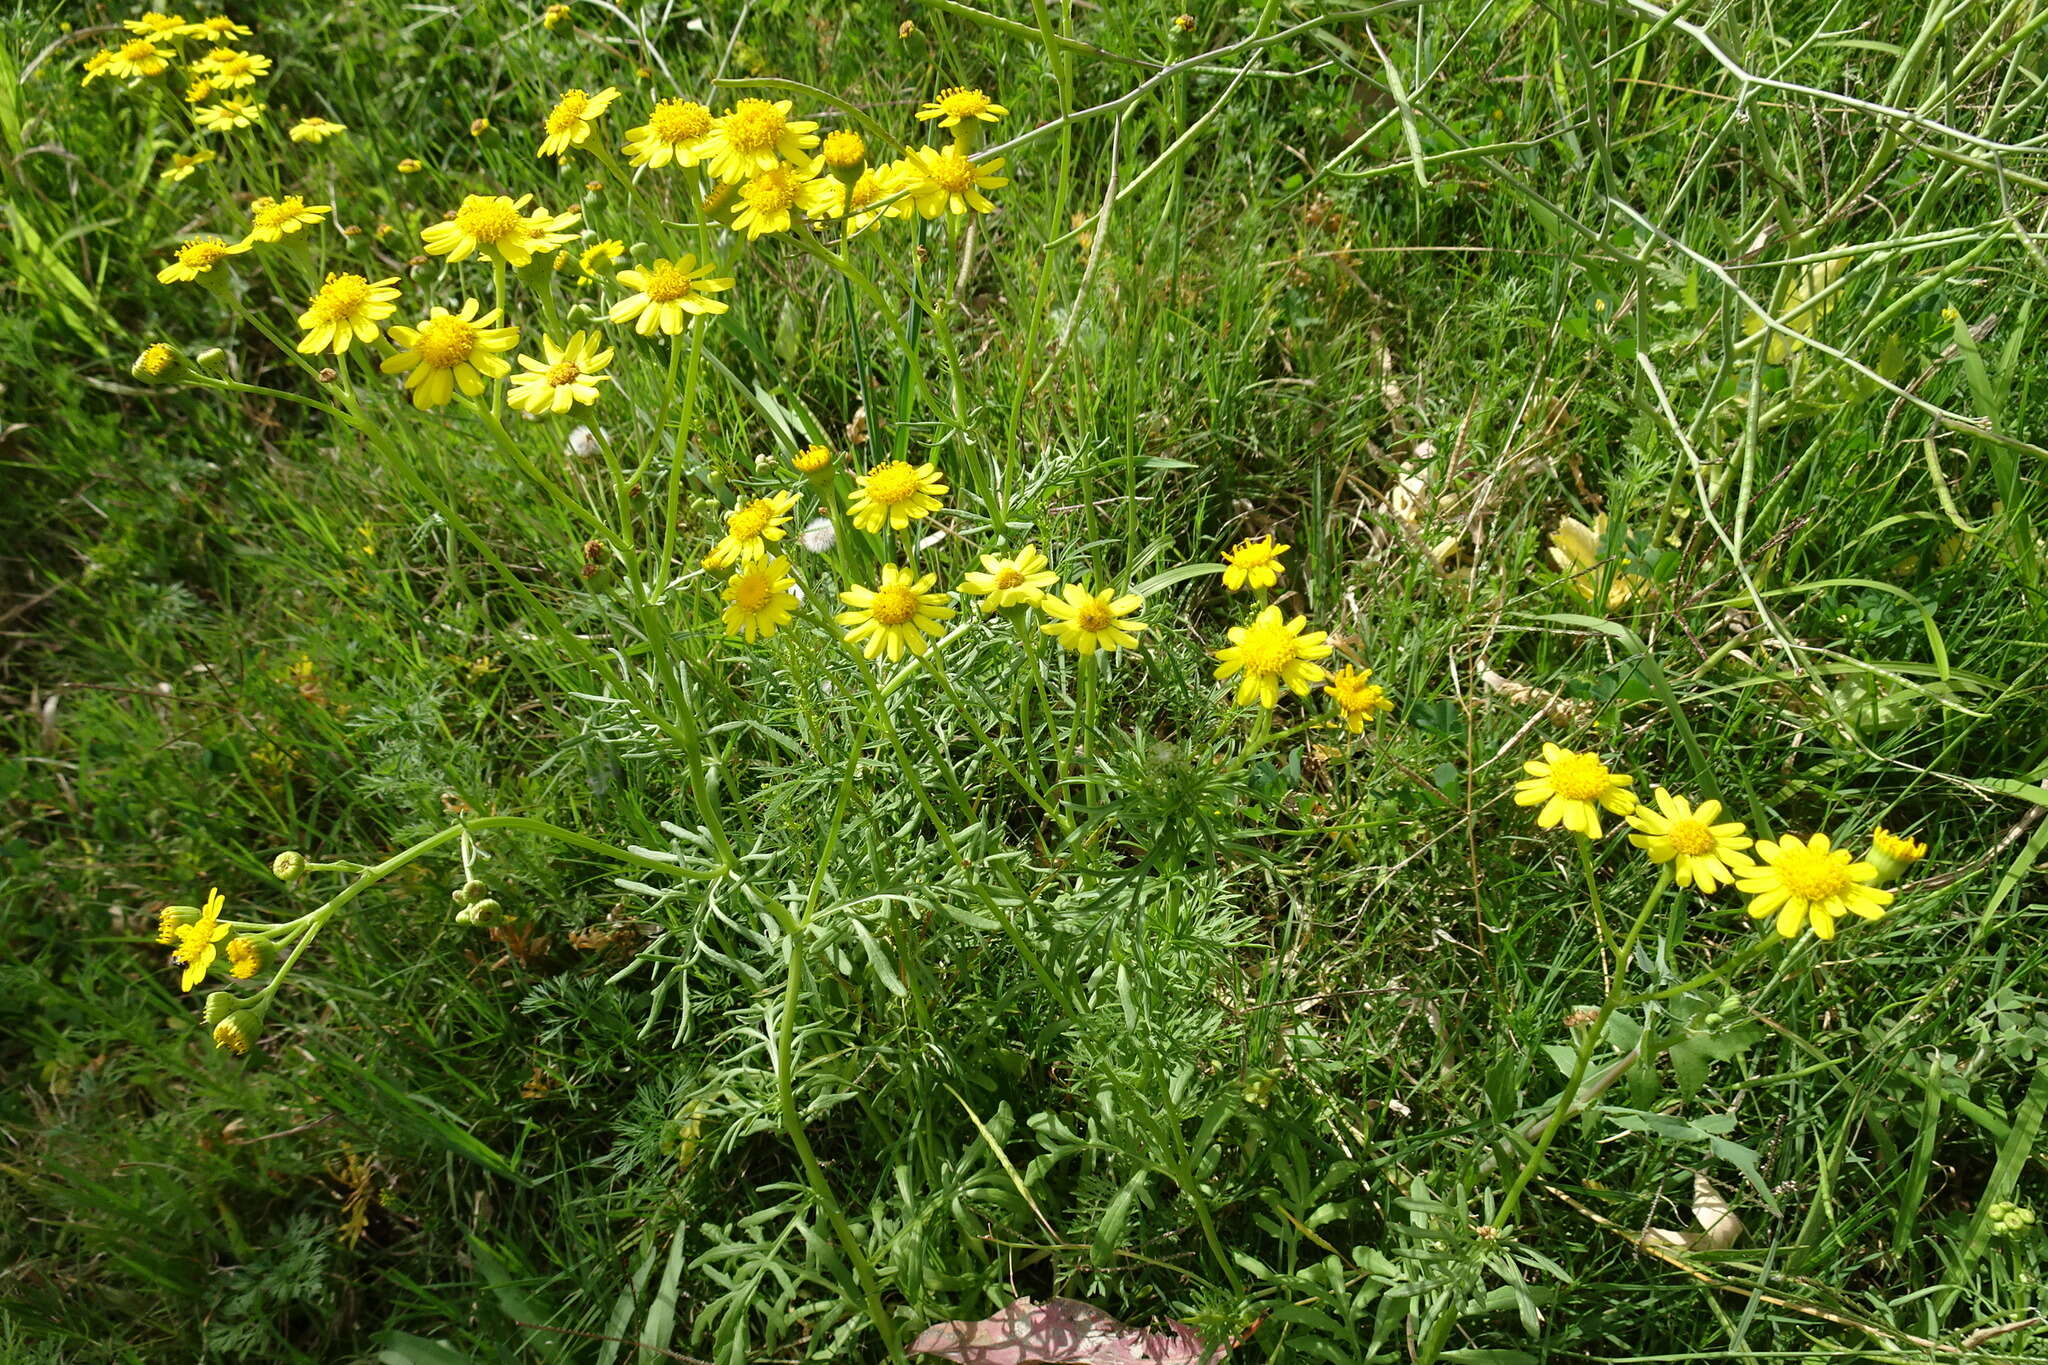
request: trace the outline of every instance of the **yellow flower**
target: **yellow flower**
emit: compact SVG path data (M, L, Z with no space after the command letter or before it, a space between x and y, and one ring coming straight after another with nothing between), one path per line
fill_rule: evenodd
M793 490L780 490L767 496L750 500L739 505L727 516L725 534L704 561L705 567L717 569L766 557L772 544L785 536L784 524L789 520L799 496Z
M181 16L152 11L137 18L122 21L122 27L132 33L146 37L173 35L186 28L186 22Z
M93 80L106 75L110 66L117 56L115 50L110 48L101 48L88 56L81 65L83 75L80 85L89 85Z
M481 138L491 127L491 121L486 117L480 116L473 119L469 126L469 133L472 138Z
M864 170L841 198L836 199L829 211L835 216L846 216L849 234L858 234L883 217L895 218L904 216L909 209L906 200L891 197L898 195L900 188L898 172L894 166L878 168L871 167Z
M710 112L704 105L688 100L673 98L659 101L655 104L645 125L628 130L624 147L631 165L659 168L673 163L692 168L705 156L704 143L712 124Z
M508 197L470 194L449 220L424 227L421 234L427 254L447 256L452 263L461 261L474 253L516 268L527 266L535 255L553 251L574 239L569 231L581 216L577 209L556 215L540 208L529 215L523 212L533 197L526 194L515 200Z
M125 42L113 51L103 66L107 74L124 79L137 79L156 76L164 71L168 64L168 55L148 38L135 38Z
M1049 561L1034 544L1027 544L1013 556L986 554L979 556L984 572L965 574L959 591L979 597L981 611L988 613L1015 606L1034 606L1040 604L1047 588L1058 582L1058 575L1049 570Z
M502 378L511 367L498 353L517 345L518 328L498 326L500 314L496 308L478 317L479 302L468 298L459 314L451 314L439 307L418 328L395 326L388 331L392 342L403 349L382 361L379 368L385 373L403 372L415 406L424 409L449 403L457 386L465 396L474 397L483 391L483 378Z
M539 415L567 413L576 403L593 404L599 396L597 385L611 378L601 373L613 359L613 350L600 348L600 335L578 330L561 346L543 334L543 358L538 360L522 354L514 359L526 373L518 377L508 392L507 401L522 412Z
M878 534L886 528L898 531L938 510L949 487L931 462L916 466L894 459L858 476L847 509L856 528Z
M333 209L331 205L307 205L300 196L292 195L278 201L264 196L251 203L251 229L245 241L275 242L309 224L316 224Z
M594 243L581 252L578 258L579 283L592 283L601 273L609 273L617 261L624 255L626 248L622 241L615 239L606 239Z
M1629 790L1633 777L1612 773L1594 752L1571 752L1547 741L1543 746L1543 759L1527 761L1523 766L1530 777L1517 783L1515 802L1523 806L1541 805L1536 821L1543 830L1562 824L1567 830L1597 839L1603 834L1599 814L1602 809L1624 817L1637 808L1637 798Z
M224 905L224 896L216 889L210 889L208 897L197 920L177 929L177 946L172 954L172 962L184 966L179 989L188 992L203 979L219 952L217 945L231 933L230 926L219 922L219 914Z
M848 171L863 165L866 159L866 148L864 140L858 132L840 128L825 135L820 152L820 159L825 167L835 171Z
M927 146L914 150L894 165L899 187L907 191L918 213L929 220L945 214L988 213L995 207L980 191L1008 185L1008 179L995 174L1004 164L1002 157L979 165L955 145L938 151Z
M169 946L176 944L183 929L197 922L202 912L196 907L168 905L160 910L157 937L158 945Z
M249 127L262 122L262 115L267 106L242 99L226 99L217 104L199 106L192 111L195 124L206 131L221 133Z
M702 148L711 174L719 180L735 183L774 168L783 161L802 161L804 152L817 145L816 122L789 119L793 101L770 101L749 98L739 100L727 113L714 120Z
M138 356L131 369L141 377L153 379L162 378L179 360L178 351L166 343L158 342L146 347Z
M1332 674L1326 687L1326 695L1336 707L1346 730L1352 734L1360 734L1367 723L1376 720L1379 714L1392 711L1394 703L1386 697L1383 687L1369 682L1373 672L1369 669L1357 669L1347 665Z
M213 89L237 89L253 85L257 79L269 75L273 61L265 55L241 52L229 47L217 47L192 65L193 71L205 77Z
M248 37L254 32L250 27L240 24L223 14L195 21L187 26L185 31L187 35L221 43L228 42L237 37Z
M1277 543L1270 534L1258 539L1246 539L1224 553L1223 557L1226 567L1223 578L1226 590L1237 591L1248 587L1258 590L1268 589L1276 584L1285 567L1280 558L1293 547Z
M727 604L722 614L726 635L743 635L748 643L773 634L792 618L798 601L793 591L795 584L788 561L780 557L766 557L747 563L731 576L721 594Z
M1809 923L1815 936L1826 941L1835 937L1835 922L1847 913L1868 919L1880 918L1894 894L1870 884L1878 877L1878 869L1869 863L1854 862L1846 849L1832 848L1826 834L1816 834L1804 842L1796 836L1756 841L1755 852L1762 864L1741 872L1736 882L1738 890L1753 897L1747 911L1755 920L1775 915L1775 929L1784 938L1793 938Z
M937 98L922 105L915 116L920 120L939 120L939 127L946 128L977 120L992 124L1010 112L1006 108L994 103L984 92L975 88L952 87L943 90Z
M556 3L547 5L543 12L542 21L544 28L551 31L570 18L570 5L563 3Z
M167 181L181 181L190 177L198 166L210 163L217 159L217 153L209 148L188 154L174 154L168 168L161 173L159 179Z
M1875 884L1882 887L1898 879L1908 867L1925 857L1928 850L1924 842L1891 833L1881 826L1873 832L1871 850L1865 859L1879 872Z
M1647 853L1654 864L1674 863L1674 877L1679 887L1695 887L1708 896L1754 870L1753 859L1743 851L1753 845L1740 822L1715 823L1723 805L1714 799L1702 803L1695 809L1686 799L1673 796L1660 786L1653 788L1655 807L1640 803L1626 818L1639 833L1629 835L1630 842Z
M395 313L395 301L400 294L395 276L373 282L356 273L328 274L297 323L308 332L296 349L303 354L313 354L330 349L336 356L345 354L352 341L374 342L380 333L379 322Z
M1642 576L1620 571L1626 559L1611 553L1605 557L1615 561L1610 568L1602 568L1602 545L1607 536L1608 520L1603 512L1590 527L1572 517L1562 518L1552 534L1549 555L1558 570L1570 576L1567 581L1572 590L1589 602L1593 600L1597 585L1604 572L1610 577L1604 604L1608 610L1618 610L1632 600L1647 582Z
M395 165L395 170L401 174L413 174L423 170L423 163L415 158L407 157L399 160Z
M590 137L594 123L621 93L614 87L607 87L592 95L577 87L565 91L545 121L546 136L540 145L537 155L563 158L571 147L582 145Z
M1059 597L1047 591L1037 605L1055 619L1039 627L1042 633L1054 636L1063 648L1089 656L1099 649L1113 651L1136 647L1138 634L1148 628L1147 623L1129 618L1144 605L1144 597L1134 594L1095 593L1077 584L1066 584Z
M248 242L229 244L216 237L202 237L181 244L172 263L159 270L157 277L160 283L186 282L194 280L211 269L224 258L250 250Z
M258 1011L236 1010L216 1022L211 1033L211 1038L217 1047L238 1056L246 1055L259 1032L261 1025L261 1016Z
M237 979L248 979L253 977L267 965L272 951L270 945L264 941L237 934L227 941L226 953L230 966L230 974Z
M1306 630L1306 616L1284 618L1279 606L1269 605L1250 623L1228 630L1229 646L1214 652L1218 662L1214 677L1222 681L1238 675L1236 702L1242 706L1255 702L1268 709L1276 707L1281 686L1303 697L1328 674L1316 661L1333 653L1325 632Z
M943 623L957 613L946 604L949 594L932 591L936 575L913 576L912 571L894 564L883 565L878 587L856 586L839 594L839 600L854 609L834 617L839 624L850 627L845 636L847 643L861 645L866 659L885 655L890 664L899 661L906 650L921 657L929 647L929 638L943 633Z
M813 443L798 451L791 459L792 466L799 472L809 475L820 473L828 468L832 459L832 451L822 444Z
M809 217L826 215L844 199L844 188L837 181L816 177L816 162L801 166L785 164L760 172L745 182L739 190L740 206L733 220L734 231L745 230L750 241L765 234L790 230L794 211Z
M193 105L202 104L213 97L215 90L211 83L202 79L194 79L187 85L183 97L186 103Z
M317 116L308 116L300 120L289 129L288 135L293 142L318 144L328 138L347 131L346 125Z
M644 337L658 330L670 336L680 333L691 315L725 313L730 305L708 296L711 292L731 289L735 281L729 277L713 277L714 264L698 264L695 257L687 253L676 260L656 259L647 270L628 269L617 272L620 283L636 292L615 303L607 318L614 324L635 321L635 332Z

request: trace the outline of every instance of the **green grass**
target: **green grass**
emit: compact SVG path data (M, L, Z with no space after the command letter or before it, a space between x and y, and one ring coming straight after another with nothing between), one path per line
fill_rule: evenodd
M1148 6L716 6L700 15L582 4L552 33L531 6L238 7L276 63L269 126L183 184L156 175L191 139L173 106L76 73L115 11L5 17L0 614L6 808L0 835L0 1360L398 1361L881 1360L926 1324L1062 1293L1139 1322L1179 1316L1247 1359L1349 1362L2038 1356L2041 1274L2041 1235L1999 1236L1988 1207L2042 1199L2045 725L2040 330L2040 17L2029 4L1723 7L1284 4L1204 12L1183 40ZM561 88L623 88L600 133L615 143L657 92L726 102L774 79L816 88L901 136L937 88L979 82L1008 104L1009 184L973 232L887 222L847 252L881 301L781 238L717 247L739 284L704 338L687 431L666 345L612 326L618 381L585 417L510 424L510 449L460 406L420 415L352 357L344 391L279 349L320 269L402 276L401 321L492 285L482 267L412 260L420 230L470 191L533 193L647 257L689 206L657 175L645 203L587 157L560 171L531 150ZM887 688L812 614L753 647L720 636L716 579L696 567L734 497L791 485L787 454L813 438L864 465L902 451L946 469L948 539L915 551L857 534L792 558L818 600L901 552L952 584L981 551L1036 539L1068 579L1151 581L1146 642L1087 686L1050 641L976 625ZM1584 748L1770 833L1912 831L1932 846L1886 917L1788 947L1758 933L1733 896L1663 895L1617 953L1657 874L1613 831L1580 860L1510 796L1543 741ZM1398 702L1361 741L1233 706L1208 654L1248 609L1198 565L1265 531L1293 545L1283 595ZM289 921L352 884L331 871L282 887L267 869L279 850L394 868L337 912L279 992L250 1058L217 1052L154 939L156 907L222 888L234 913ZM366 232L236 258L244 313L153 275L182 236L241 230L241 195L299 190ZM153 340L224 349L244 392L139 384L128 363ZM1695 1171L1723 1191L1745 1229L1729 1250L1646 1254L1643 1229L1689 1227ZM461 821L479 829L473 870L516 922L493 933L453 922L462 841L403 856ZM1590 599L1550 564L1551 530L1607 515ZM1631 1051L1648 1056L1549 1132L1574 1065L1598 1076ZM620 290L546 283L574 325L593 325ZM284 116L320 112L352 131L315 149L286 142ZM621 467L564 448L588 419ZM538 333L537 294L512 282L514 320Z

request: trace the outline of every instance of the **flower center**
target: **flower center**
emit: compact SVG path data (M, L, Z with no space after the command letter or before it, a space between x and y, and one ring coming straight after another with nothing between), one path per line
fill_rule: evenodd
M710 130L710 113L704 106L691 101L672 99L658 102L650 117L650 126L656 140L670 144L679 144L694 141L702 137Z
M459 317L444 315L429 320L421 329L414 348L427 364L435 368L453 368L468 361L477 344L478 334L474 326Z
M1677 853L1692 856L1711 854L1715 849L1717 840L1705 823L1695 818L1686 818L1672 822L1666 836Z
M578 365L573 361L565 359L559 362L546 371L546 380L549 385L558 387L574 383L583 374Z
M251 66L249 58L243 54L231 54L218 60L215 64L215 73L218 78L232 79L248 72Z
M1297 636L1280 626L1254 625L1248 628L1239 645L1240 657L1247 673L1262 677L1279 677L1298 658Z
M1102 632L1112 625L1114 618L1107 604L1099 600L1092 600L1077 610L1075 624L1082 631L1093 634Z
M136 38L125 42L119 54L123 60L132 63L139 62L159 55L159 51L149 38Z
M988 109L991 102L987 96L978 89L964 88L953 88L943 92L939 101L940 107L947 116L957 118L976 118Z
M1596 756L1589 754L1569 754L1552 764L1548 778L1554 790L1568 801L1594 801L1606 794L1611 786L1611 776L1608 769Z
M917 471L905 461L892 461L871 472L865 484L866 495L870 501L886 506L892 506L909 498L919 489L921 481Z
M781 140L785 127L784 114L771 102L755 99L745 99L737 103L724 122L725 140L732 149L745 153L758 153L773 150Z
M830 132L823 141L821 153L827 165L836 168L847 168L860 165L865 159L865 144L859 134L843 129Z
M653 270L647 273L642 291L651 302L660 303L675 301L690 295L694 289L694 282L688 273L674 265L658 264Z
M208 269L226 255L225 242L209 238L196 240L183 244L178 250L178 265L200 270Z
M773 515L772 508L763 501L757 500L746 505L736 511L728 522L728 535L735 540L745 542L758 539L768 527Z
M145 372L153 376L160 375L172 365L173 353L168 345L157 343L147 348L143 354L141 364Z
M1795 850L1786 848L1777 861L1776 866L1783 884L1793 895L1812 902L1825 902L1837 897L1851 885L1845 862L1836 860L1833 849L1825 853L1806 848Z
M278 227L294 222L304 209L304 200L298 196L290 196L280 201L263 201L258 204L254 216L256 226L267 228Z
M875 620L886 626L897 626L909 621L916 615L919 605L918 595L909 588L901 585L890 585L877 590L870 612Z
M762 173L749 182L742 190L742 197L759 212L785 211L796 203L799 183L786 171L778 169Z
M760 574L751 574L738 578L733 585L733 602L743 611L756 614L766 605L770 594L770 586L767 576Z
M975 185L977 170L972 160L950 148L927 163L926 174L931 181L949 193L961 193Z
M328 322L351 317L367 302L370 290L366 277L356 274L329 275L308 311L321 321Z
M1017 567L1005 566L995 576L995 585L998 590L1014 589L1023 585L1027 578Z
M546 123L547 131L552 135L560 135L571 131L581 122L589 104L589 96L581 89L571 89L564 94L549 115Z
M457 228L477 242L487 244L498 243L516 234L523 225L523 219L511 200L503 197L472 196L467 197L457 212L454 220Z
M1265 543L1249 543L1238 547L1230 553L1229 558L1233 566L1246 568L1266 566L1274 561L1277 557L1274 547Z

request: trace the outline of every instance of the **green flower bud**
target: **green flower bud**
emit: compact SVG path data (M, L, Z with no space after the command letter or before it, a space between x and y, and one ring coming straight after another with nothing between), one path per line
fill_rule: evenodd
M479 880L467 880L457 895L457 899L466 904L477 902L488 896L488 887Z
M498 901L489 898L475 901L468 909L467 913L471 916L470 922L480 926L485 926L498 922L502 917L502 907Z
M286 883L294 882L306 872L307 860L304 854L296 851L284 851L275 857L271 865L272 872L278 879Z
M238 1010L219 1021L214 1028L212 1036L216 1046L238 1055L245 1055L262 1030L263 1016L260 1010Z
M141 382L155 384L170 384L179 382L189 367L189 361L179 349L169 343L159 342L146 347L131 364L131 376Z
M229 369L226 354L222 348L212 347L198 353L194 358L194 364L200 369L220 377L226 377Z
M207 995L204 1002L202 1016L205 1026L212 1028L239 1009L244 1002L232 993L223 991L214 991Z

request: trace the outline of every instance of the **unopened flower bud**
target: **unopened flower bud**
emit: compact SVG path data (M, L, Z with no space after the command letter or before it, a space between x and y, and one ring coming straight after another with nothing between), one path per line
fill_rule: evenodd
M339 378L338 370L333 367L323 367L317 373L317 381L323 384L332 384Z
M198 922L201 913L198 908L189 906L167 906L160 910L157 939L160 944L169 945L178 942L178 930Z
M307 860L304 854L297 851L288 850L276 855L271 865L272 874L283 882L290 883L295 881L306 872Z
M218 347L210 347L194 355L193 363L200 369L216 376L226 376L228 372L228 363L225 351Z
M470 879L466 881L456 894L456 899L463 904L470 904L486 898L488 894L488 887L479 880Z
M146 347L131 365L131 377L146 383L175 383L181 378L188 364L182 352L168 343L158 342Z
M240 1056L245 1055L262 1030L263 1018L261 1011L242 1009L228 1015L214 1026L212 1035L216 1046Z
M243 1001L232 993L223 991L214 991L207 995L204 1002L202 1016L204 1024L211 1029L242 1006Z
M1910 837L1892 834L1880 826L1874 831L1872 847L1865 860L1878 870L1874 885L1881 887L1891 884L1910 867L1927 855L1927 845Z
M1195 30L1196 22L1191 14L1183 13L1176 16L1171 23L1172 28L1175 33L1181 35L1191 34Z
M467 913L471 916L470 922L483 927L497 922L502 916L502 908L499 902L494 899L487 898L476 901L468 907Z
M478 117L473 119L469 127L469 133L473 138L480 137L491 128L490 120L486 117Z

